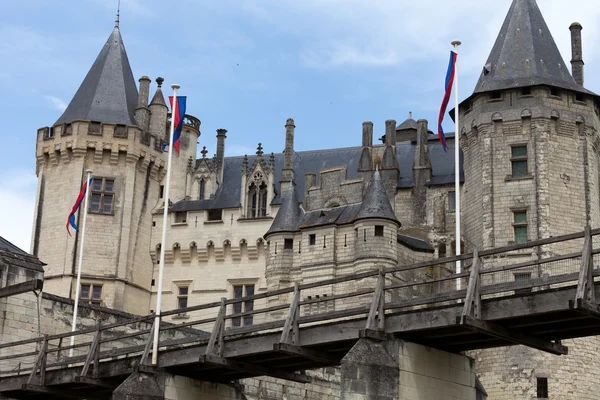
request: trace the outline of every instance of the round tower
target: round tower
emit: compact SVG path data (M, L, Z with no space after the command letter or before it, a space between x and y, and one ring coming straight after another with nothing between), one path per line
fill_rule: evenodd
M464 156L465 181L461 198L463 203L462 229L468 249L476 247L480 250L581 231L588 225L594 228L600 226L600 199L598 190L600 123L597 115L599 97L586 89L571 76L537 5L534 0L514 0L497 40L472 95L460 104L460 141ZM491 398L500 398L507 393L520 398L540 398L536 388L537 382L547 382L550 398L596 398L598 386L587 383L594 381L596 365L580 366L582 354L599 347L600 341L598 337L562 341L569 346L569 356L557 357L528 348L514 347L474 351L471 355L477 360L477 370L483 384ZM576 251L559 243L519 253L506 262L515 263ZM537 270L515 270L515 279L536 278L545 271ZM581 382L574 381L569 369L577 369ZM587 358L599 358L596 349ZM581 46L580 37L574 45ZM575 76L583 76L578 69Z
M38 183L32 245L32 252L45 262L45 291L65 297L72 297L75 292L75 278L81 232L72 231L72 237L67 234L64 223L85 179L85 169L95 171L88 193L90 197L83 257L81 296L82 300L135 313L148 313L153 266L149 251L152 222L150 211L158 201L160 180L166 163L156 136L150 135L153 126L162 124L147 104L149 79L144 76L140 81L141 89L139 95L118 26L116 26L67 108L53 126L39 129L37 137L36 168ZM81 226L83 213L77 216L77 224ZM163 131L166 124L166 116L162 121Z

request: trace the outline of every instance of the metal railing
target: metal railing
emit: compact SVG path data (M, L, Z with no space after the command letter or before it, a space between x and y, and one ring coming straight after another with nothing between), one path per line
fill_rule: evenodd
M600 275L600 249L593 249L594 237L600 235L600 228L577 233L414 264L374 270L327 280L306 283L240 298L229 299L163 312L161 316L159 352L176 347L206 345L206 357L223 356L225 342L233 338L277 332L281 333L280 343L297 344L300 328L350 319L365 319L365 331L384 332L386 315L458 303L464 306L463 317L480 317L481 301L493 297L518 296L577 284L578 299L593 301L593 278ZM0 344L0 376L29 374L28 383L44 384L46 371L69 367L80 367L82 378L90 373L97 378L101 361L138 356L141 364L148 364L151 347L154 313L123 322L91 327L75 331ZM175 324L166 322L165 317L186 316L185 323ZM463 262L463 273L453 273L454 263L459 260ZM74 346L63 346L63 340L74 336L76 340Z

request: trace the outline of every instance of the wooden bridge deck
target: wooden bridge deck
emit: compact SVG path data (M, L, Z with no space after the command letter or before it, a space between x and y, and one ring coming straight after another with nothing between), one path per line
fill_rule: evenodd
M242 298L195 306L163 313L162 317L186 312L201 317L179 325L161 325L161 340L157 366L149 365L151 329L139 325L153 320L153 314L133 321L77 331L73 334L80 339L74 347L81 353L71 357L57 356L59 349L63 354L72 348L52 346L57 340L73 335L68 333L0 345L0 362L32 360L32 368L0 372L0 393L9 398L27 399L42 395L46 398L105 398L135 370L153 370L160 368L174 374L207 381L222 382L263 375L302 382L308 382L304 370L336 365L361 336L383 341L390 336L455 353L470 350L521 344L559 355L569 351L560 340L600 334L600 309L596 301L600 284L593 281L600 273L594 266L599 251L592 248L593 239L600 231L589 231L430 262L316 282ZM447 273L432 277L432 271L456 260L467 261L467 271L459 274ZM532 261L521 255L519 251L553 245L561 250L546 251L547 257ZM262 301L264 306L241 314L228 312L237 301ZM302 296L324 288L349 288L348 283L355 283L353 291L333 290L328 297ZM257 323L238 327L232 322L250 318ZM513 272L532 271L528 279L516 279ZM126 338L138 338L137 344L120 346ZM129 325L137 328L115 335L114 331ZM35 345L35 351L17 349ZM169 331L176 334L166 337Z

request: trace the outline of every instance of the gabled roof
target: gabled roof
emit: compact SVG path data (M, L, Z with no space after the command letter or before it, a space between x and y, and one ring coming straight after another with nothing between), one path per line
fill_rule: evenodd
M545 85L557 87L594 95L577 84L571 74L558 49L549 29L535 0L513 0L512 4L475 89L474 94L492 91L539 85Z
M391 205L378 170L377 169L369 185L363 198L363 202L357 215L356 216L356 220L377 218L390 220L400 225Z
M264 236L266 237L271 234L277 233L292 232L296 231L304 216L304 211L300 208L296 193L294 184L290 182L289 186L284 195L282 204L271 226Z
M135 110L138 99L138 92L119 29L116 25L114 29L67 108L55 124L69 123L75 120L86 120L127 125L137 125L135 118Z
M44 273L43 266L46 265L36 257L27 253L10 242L1 237L0 238L0 265L18 268L22 268Z

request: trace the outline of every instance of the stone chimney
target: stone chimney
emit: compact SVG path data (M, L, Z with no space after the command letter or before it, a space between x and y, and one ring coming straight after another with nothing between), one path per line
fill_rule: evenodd
M288 118L285 125L286 131L285 148L284 159L284 163L282 171L282 177L281 182L293 182L294 180L293 160L294 150L294 144L295 124L293 118Z
M367 121L362 123L362 148L358 166L358 176L363 177L363 194L371 181L373 176L373 157L372 153L373 131L373 122Z
M381 163L381 177L385 188L391 203L393 204L397 186L400 176L400 171L396 154L396 142L395 138L396 130L396 120L387 120L385 123L386 127L385 136L385 146Z
M224 166L225 146L225 142L227 130L222 128L217 130L217 151L216 155L217 169L217 175L218 183L220 186L223 182L223 170Z
M372 147L373 141L373 123L369 121L365 121L367 122L363 122L362 139L362 147Z
M309 189L314 186L316 185L316 174L312 172L307 172L305 175L305 191L303 205L305 210L310 210L310 202Z
M148 106L149 96L149 92L151 80L148 76L142 76L139 80L139 87L138 104L135 111L135 117L139 127L143 130L144 138L148 132L149 118L150 112Z
M431 162L429 154L428 141L428 121L423 119L417 120L417 142L415 150L415 155L413 169L413 209L414 223L419 224L426 224L426 209L427 183L431 178L432 171Z
M570 27L571 35L572 58L571 62L572 66L572 73L573 77L578 85L582 87L584 86L584 62L582 56L582 32L581 34L583 28L581 24L577 22L573 22Z
M385 136L385 145L395 145L396 141L396 121L394 120L386 120L385 125L386 125Z

